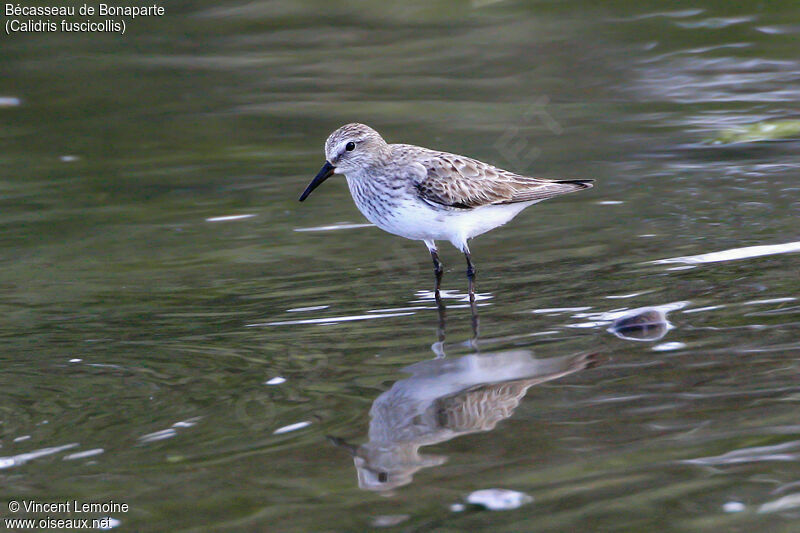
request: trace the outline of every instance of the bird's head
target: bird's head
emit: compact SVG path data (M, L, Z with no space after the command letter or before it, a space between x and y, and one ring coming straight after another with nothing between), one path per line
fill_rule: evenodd
M358 123L350 123L339 128L329 135L325 144L326 163L308 186L301 196L300 201L304 200L313 190L334 173L341 174L356 173L361 170L381 163L387 154L388 146L380 134L368 126Z

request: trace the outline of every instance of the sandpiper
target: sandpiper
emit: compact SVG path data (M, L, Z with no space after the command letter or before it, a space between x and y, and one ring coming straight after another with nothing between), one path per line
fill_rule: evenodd
M468 240L508 222L526 207L552 197L592 187L590 179L555 180L522 176L467 157L406 144L389 144L373 129L363 124L351 123L338 128L327 139L325 145L326 162L299 198L301 202L324 181L334 174L344 174L354 202L367 219L383 230L413 240L423 240L432 256L435 273L435 294L438 301L443 270L435 240L448 240L466 256L470 301L474 303L475 268L471 259Z

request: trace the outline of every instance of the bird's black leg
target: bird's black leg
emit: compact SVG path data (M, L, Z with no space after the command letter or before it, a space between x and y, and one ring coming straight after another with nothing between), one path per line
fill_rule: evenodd
M440 288L443 272L443 266L439 259L438 253L436 249L431 250L431 254L434 266L435 280L435 293L437 298L439 298Z
M443 266L439 259L438 252L434 241L427 241L426 239L425 243L429 250L433 261L435 277L435 297L438 304L440 299L440 288L443 271Z
M476 342L478 337L479 321L475 299L475 282L476 270L471 260L471 255L468 249L464 250L467 263L467 268L466 272L469 283L469 288L468 288L470 304L472 322L473 338L473 342Z
M475 291L474 293L475 282L476 270L471 260L471 255L468 249L467 251L466 249L465 254L467 264L467 268L466 273L468 278L469 284L469 298L472 305L475 301Z
M434 241L425 240L425 243L429 250L434 264L435 282L435 299L437 306L439 321L437 333L437 342L431 347L438 357L445 357L444 346L446 322L446 308L440 294L440 288L443 271L443 266L439 259L438 252Z

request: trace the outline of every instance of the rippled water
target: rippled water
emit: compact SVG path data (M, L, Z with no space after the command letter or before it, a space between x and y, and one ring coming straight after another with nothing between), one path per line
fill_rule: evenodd
M613 531L797 531L800 514L799 260L800 164L798 139L727 145L707 142L720 130L761 121L798 119L800 10L794 2L701 2L682 10L659 3L438 2L389 6L374 1L347 8L316 2L170 5L163 20L138 19L123 36L17 35L3 39L0 84L0 222L2 229L0 424L2 500L127 502L131 510L111 515L128 531L398 530ZM445 312L432 299L433 276L424 245L388 235L364 223L341 180L330 180L301 206L296 198L323 161L322 143L331 129L355 119L373 125L391 142L409 142L470 155L513 170L551 177L595 178L595 189L540 204L471 244L478 270L478 336L466 301L463 257L443 246Z

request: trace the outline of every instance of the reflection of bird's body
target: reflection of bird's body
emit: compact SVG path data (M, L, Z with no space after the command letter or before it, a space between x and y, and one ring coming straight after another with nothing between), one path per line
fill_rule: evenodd
M470 355L455 359L437 359L417 363L405 369L413 375L407 379L398 381L374 401L370 413L369 441L361 446L352 446L336 438L337 443L350 448L356 465L360 487L368 490L385 491L410 483L415 472L422 468L439 465L446 461L444 457L419 454L420 447L446 441L465 434L492 430L498 422L511 416L529 387L562 377L592 365L594 361L594 355L581 354L536 360L527 349L514 351Z
M591 180L552 180L522 176L467 157L404 144L387 144L376 131L362 124L343 125L329 136L325 146L327 162L301 196L301 202L322 182L334 173L345 174L353 200L366 218L385 231L411 239L424 241L433 257L438 292L442 271L435 240L448 240L466 255L470 282L470 297L474 296L474 272L467 241L509 221L526 207L552 197L591 187Z

